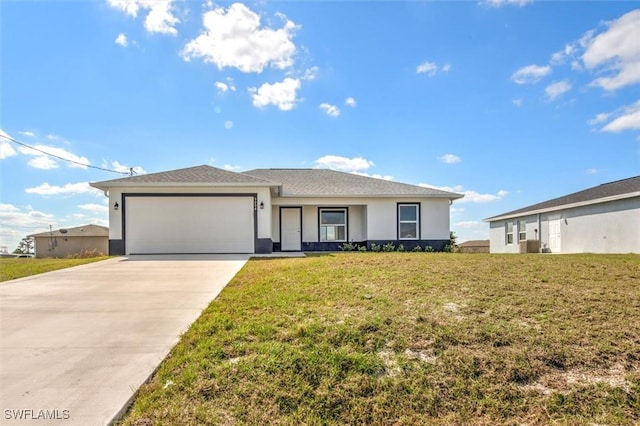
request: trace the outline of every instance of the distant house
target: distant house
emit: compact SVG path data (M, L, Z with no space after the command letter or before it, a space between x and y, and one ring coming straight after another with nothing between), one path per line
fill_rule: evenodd
M458 249L460 253L490 253L490 247L489 240L471 240L458 244Z
M559 253L640 253L640 176L607 183L485 219L490 225L490 253L517 253L523 251L523 247L532 246L532 240L539 243L542 252Z
M402 244L408 251L418 245L441 251L449 242L451 202L463 195L440 190L325 169L258 169L239 173L204 165L188 168L92 183L93 187L103 190L109 196L109 253L113 255L146 254L249 253L270 253L274 251L337 251L346 242L368 247L387 243Z
M108 254L108 238L109 230L107 227L92 224L66 229L62 228L57 230L30 235L27 237L35 239L35 257L40 258L54 257L61 258L91 252L98 254Z

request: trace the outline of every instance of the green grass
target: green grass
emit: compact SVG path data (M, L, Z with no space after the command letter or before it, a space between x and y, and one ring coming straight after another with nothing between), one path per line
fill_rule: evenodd
M8 258L0 259L0 282L29 276L55 270L67 268L93 262L107 259L109 256L102 256L100 257L69 259L56 259L48 258L44 259L28 258Z
M251 260L192 326L138 395L123 425L224 424L340 425L495 424L639 424L640 416L640 257L636 255L484 255L405 253L344 253L298 259Z

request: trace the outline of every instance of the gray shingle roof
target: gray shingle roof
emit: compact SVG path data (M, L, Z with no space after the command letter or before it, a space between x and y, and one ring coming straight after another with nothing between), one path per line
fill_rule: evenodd
M462 198L461 194L444 191L436 189L401 183L348 173L324 169L257 169L239 173L229 171L205 165L194 167L122 178L99 182L91 183L91 186L105 190L111 187L142 185L200 185L204 184L221 185L252 185L282 187L280 196L321 197L374 196L409 196L432 197L453 199Z
M244 174L221 169L206 165L199 166L168 171L134 176L93 183L90 185L102 189L123 184L129 186L135 184L201 184L205 183L216 184L245 184L266 185L273 184L262 179Z
M62 228L58 230L50 231L30 235L27 237L48 237L53 236L60 237L64 236L65 237L108 237L109 233L109 228L103 226L90 224L71 228Z
M314 196L322 197L361 196L407 196L434 197L454 199L461 198L462 195L436 189L401 183L354 174L325 169L255 169L243 173L243 174L271 181L282 183L282 196L294 197L299 196L305 197Z
M565 206L578 203L585 203L611 197L620 196L627 194L640 193L640 176L628 178L603 184L570 194L525 207L485 219L487 221L491 221L500 218L505 218L524 215L534 211L547 210L557 210Z

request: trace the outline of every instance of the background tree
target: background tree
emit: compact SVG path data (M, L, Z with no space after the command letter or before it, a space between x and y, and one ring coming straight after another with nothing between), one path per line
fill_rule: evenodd
M16 254L32 254L34 253L34 249L35 243L34 239L28 238L23 238L19 243L17 248L15 249L13 253Z

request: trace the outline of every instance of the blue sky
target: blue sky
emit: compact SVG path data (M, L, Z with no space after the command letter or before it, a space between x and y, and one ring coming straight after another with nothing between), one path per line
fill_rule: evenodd
M26 234L92 223L107 225L107 202L103 194L90 188L88 183L122 176L96 168L147 173L205 164L237 171L273 167L326 167L414 184L429 185L466 194L452 205L451 226L461 241L488 237L487 217L602 183L640 174L640 2L568 2L513 0L469 2L291 1L230 3L175 0L79 1L5 1L0 4L0 132L39 151L0 138L0 244L12 251ZM43 155L43 151L74 162Z

